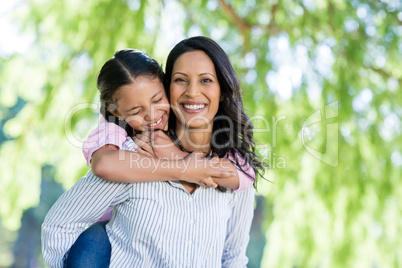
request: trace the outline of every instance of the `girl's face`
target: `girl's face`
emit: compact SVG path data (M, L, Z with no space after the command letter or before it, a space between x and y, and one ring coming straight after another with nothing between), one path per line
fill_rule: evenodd
M158 78L152 78L145 76L136 77L133 83L123 86L115 93L114 100L115 105L117 106L114 114L121 117L136 131L153 130L158 129L167 130L170 107L169 103L167 99L163 85Z
M217 112L219 107L219 103L221 99L221 92L214 65L210 58L202 51L193 51L184 53L178 58L174 64L172 74L170 88L170 95L171 105L177 119L177 126L185 126L191 128L212 128L213 119Z

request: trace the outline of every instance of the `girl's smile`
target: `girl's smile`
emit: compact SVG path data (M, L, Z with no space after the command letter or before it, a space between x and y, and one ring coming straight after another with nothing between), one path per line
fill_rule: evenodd
M153 130L158 129L167 130L170 107L169 103L166 97L165 91L161 82L159 79L145 76L139 76L132 83L121 87L117 93L115 93L115 103L117 107L114 113L118 116L123 117L126 122L136 131L143 131L147 129Z
M167 115L165 114L163 114L162 117L161 117L157 120L152 123L151 123L145 126L150 130L161 129L165 129L162 126L166 125L167 119Z

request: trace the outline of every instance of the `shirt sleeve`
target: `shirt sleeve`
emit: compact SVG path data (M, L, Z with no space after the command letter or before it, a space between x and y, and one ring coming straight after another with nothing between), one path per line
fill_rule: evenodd
M127 137L127 132L121 127L113 123L107 122L102 115L100 121L98 127L91 131L88 137L84 142L82 147L82 151L86 160L88 167L91 167L91 161L93 153L104 145L109 144L117 146L120 150Z
M109 207L123 202L129 198L129 190L132 184L110 182L98 178L90 171L82 178L69 190L60 197L48 212L42 225L42 231L41 236L43 257L46 263L52 268L62 268L66 254L77 238L86 227L96 222L107 209Z
M238 162L242 169L236 165L235 166L237 170L239 178L239 185L238 189L234 190L235 194L237 192L241 192L246 190L253 185L255 177L255 173L253 168L248 164L240 154L241 153L236 153L236 157L238 161ZM233 155L229 152L226 157L234 163L235 163L235 159ZM244 172L242 170L243 168Z
M249 236L254 210L254 188L250 186L247 190L240 193L234 193L234 200L231 215L227 224L227 231L222 259L222 267L246 267L248 260L246 253L250 235Z

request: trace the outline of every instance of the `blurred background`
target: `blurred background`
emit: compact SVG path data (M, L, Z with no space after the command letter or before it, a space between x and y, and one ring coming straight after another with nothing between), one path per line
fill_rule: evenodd
M360 0L118 0L111 1L101 0L10 0L0 2L0 267L46 267L41 256L40 227L45 215L56 199L88 170L81 152L81 143L98 123L99 96L96 87L96 77L102 65L117 50L128 47L144 50L164 66L169 50L183 38L199 35L211 37L221 45L229 56L242 82L244 105L255 127L259 155L272 167L258 180L255 213L248 252L250 267L402 267L402 140L401 136L402 94L402 5L399 0L364 1Z

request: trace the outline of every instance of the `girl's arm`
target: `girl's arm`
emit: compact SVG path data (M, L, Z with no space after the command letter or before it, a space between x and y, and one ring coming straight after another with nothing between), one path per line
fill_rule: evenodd
M127 140L127 132L121 127L113 123L110 123L105 120L103 116L100 116L99 126L91 132L88 137L84 142L82 146L82 151L85 158L88 167L91 167L91 163L92 157L95 151L105 146L108 147L114 147L117 149L122 148L123 143Z
M224 178L220 177L212 177L213 181L223 187L232 189L236 192L240 192L244 191L253 185L255 177L255 173L253 169L239 153L233 154L229 153L223 158L214 157L211 163L214 167L233 172L233 176ZM172 147L172 141L163 131L155 131L152 138L154 145L154 150L149 145L149 135L139 135L140 139L134 138L135 143L145 148L146 151L153 152L158 157L165 157L171 159L183 158L188 154L179 150L177 146ZM239 167L233 163L237 163L241 166Z
M255 173L252 167L246 162L242 156L237 152L235 156L229 153L225 158L219 158L219 165L224 168L228 168L230 170L234 171L237 176L234 178L224 178L226 179L218 178L212 178L216 183L227 188L235 189L235 192L241 192L246 190L253 185L255 178ZM234 164L237 160L241 168Z
M162 150L158 150L157 157L162 157L161 152L166 151L170 153L163 159L157 159L149 153L147 158L143 155L137 155L132 152L110 152L120 149L127 137L125 130L115 124L106 122L102 117L98 128L91 132L90 137L83 143L83 152L87 161L87 165L91 167L94 174L106 180L122 182L140 182L151 181L184 180L193 183L215 187L218 185L238 191L243 191L252 185L253 181L246 175L241 170L237 170L233 164L228 160L224 158L220 159L218 165L211 166L211 162L196 160L191 161L192 156L183 161L187 154L181 151L175 146ZM166 145L167 139L171 144L171 140L161 131L155 132L155 143L162 141L161 144ZM168 167L168 169L164 169L160 167Z
M166 142L171 140L167 137L164 142L159 139L162 137L155 137L155 152L158 158L147 156L129 151L120 151L113 147L105 147L95 152L92 163L92 171L98 176L112 181L131 182L141 182L146 175L148 181L155 180L157 181L174 179L175 180L184 180L202 185L205 183L209 186L214 187L211 183L215 183L226 188L235 189L235 192L240 192L245 190L253 185L255 175L254 171L238 153L234 156L228 153L227 158L221 158L215 157L207 163L202 158L202 153L189 155L172 145L169 148ZM232 172L228 177L213 176L211 172L212 180L205 177L205 169L209 164L211 168L216 169L218 173L222 171ZM236 158L243 170L233 164ZM147 150L152 151L149 146ZM142 151L139 147L137 151Z
M150 153L146 156L126 151L112 152L123 148L123 143L127 138L127 134L125 130L117 125L106 121L103 117L101 117L99 126L91 132L88 138L83 144L83 153L87 161L87 165L91 167L94 174L104 179L119 182L144 182L148 181L185 180L190 182L217 188L217 184L212 179L212 177L227 177L232 175L231 171L223 170L218 170L209 165L206 160L201 160L199 156L193 155L183 160L187 154L180 151L177 147L171 149L175 154L173 159L156 159ZM135 150L145 152L137 147L133 146ZM120 161L127 158L126 162ZM194 167L200 167L196 171ZM128 149L133 150L133 148Z
M120 182L124 182L131 183L135 182L156 181L183 180L201 185L205 184L211 187L216 187L217 185L212 179L212 177L229 178L235 176L236 170L232 170L228 168L216 166L213 160L206 159L203 153L199 152L194 152L183 157L179 156L173 158L159 157L154 157L126 150L118 150L113 147L104 147L94 153L92 160L92 169L95 175L106 180ZM128 141L127 147L135 143L131 141ZM179 155L183 155L181 151L177 149ZM173 153L176 149L170 149Z

